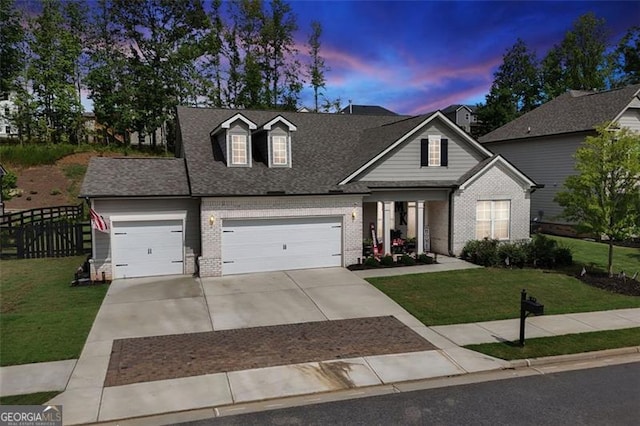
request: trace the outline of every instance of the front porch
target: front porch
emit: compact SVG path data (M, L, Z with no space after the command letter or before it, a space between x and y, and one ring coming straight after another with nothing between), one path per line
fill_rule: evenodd
M363 240L366 245L378 240L379 255L407 252L416 254L427 253L449 254L450 215L449 190L440 190L425 191L394 191L374 193L363 200Z

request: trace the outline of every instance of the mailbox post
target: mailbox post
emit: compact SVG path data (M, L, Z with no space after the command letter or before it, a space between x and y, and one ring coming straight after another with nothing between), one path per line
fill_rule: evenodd
M525 340L525 320L528 314L539 315L544 315L544 305L538 303L536 299L530 296L527 300L526 288L521 291L521 298L520 321L520 329L519 342L520 346L524 346Z

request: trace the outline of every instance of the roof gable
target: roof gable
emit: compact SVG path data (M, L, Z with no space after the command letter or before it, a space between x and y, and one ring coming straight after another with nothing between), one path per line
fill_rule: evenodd
M280 115L277 116L260 127L263 129L269 131L271 130L273 125L276 123L280 122L287 126L289 131L296 131L297 127L292 123Z
M503 168L510 175L521 181L522 185L532 188L537 186L535 182L510 163L500 155L495 155L494 157L486 159L486 160L480 163L461 178L458 183L460 190L464 190L481 176L488 170L497 166Z
M362 175L381 159L395 149L400 145L418 134L423 129L435 120L438 119L442 120L447 127L460 138L463 143L467 143L472 149L487 157L494 155L481 145L444 115L441 111L436 112L426 116L416 117L388 125L389 128L398 127L403 124L410 124L410 128L400 128L404 131L396 136L395 140L379 151L371 158L355 170L339 183L344 184L351 182L357 177ZM369 133L376 132L376 135L380 133L378 129L371 129Z
M253 122L244 116L239 112L228 119L219 124L211 133L215 135L224 129L229 129L233 123L239 120L246 124L248 126L249 130L253 130L257 129L257 125Z

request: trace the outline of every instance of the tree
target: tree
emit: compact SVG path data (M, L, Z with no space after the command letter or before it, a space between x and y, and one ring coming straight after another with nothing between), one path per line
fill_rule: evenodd
M140 136L144 133L152 135L152 144L156 145L156 130L162 129L167 120L172 119L176 105L192 103L201 95L193 90L197 85L192 84L193 64L202 55L201 46L201 32L207 29L208 22L201 0L187 0L179 2L162 0L113 0L110 9L115 30L119 32L119 38L127 44L125 71L133 88L130 99L131 113L131 123Z
M523 114L530 111L539 105L541 101L541 84L539 76L539 65L535 53L530 51L523 40L519 39L503 56L503 62L494 75L494 80L489 93L486 97L485 104L478 107L478 117L484 127L483 132L487 133L513 120Z
M606 52L607 44L607 33L605 19L597 18L592 12L581 16L575 21L571 30L567 32L564 39L560 44L553 47L543 61L543 75L545 94L546 99L549 100L571 89L580 90L598 90L605 89L612 72Z
M597 128L598 135L587 137L584 146L575 153L577 175L571 176L566 179L563 190L556 195L555 200L564 208L563 217L576 223L579 230L606 237L609 241L608 264L608 272L611 277L613 273L613 242L627 238L631 235L640 231L640 135L626 128L618 129L615 124L602 126Z
M640 26L635 26L630 29L620 41L614 54L614 64L617 73L616 86L623 86L640 83Z
M76 69L82 50L82 42L74 34L71 28L70 22L63 14L65 9L59 0L49 0L43 3L43 12L31 22L32 37L29 41L29 46L33 56L29 69L29 77L38 107L38 113L45 121L47 130L46 139L56 143L68 140L69 136L73 139L76 135L78 117L82 112L82 105L77 96L76 85ZM82 20L82 16L76 18ZM81 13L78 8L77 13Z
M320 38L322 34L322 27L319 21L312 21L311 25L312 31L308 41L309 53L311 61L308 67L308 74L310 78L310 85L313 89L314 93L314 111L319 112L319 99L320 89L324 89L326 83L325 76L325 72L329 70L326 66L324 59L320 54L321 43Z
M24 32L20 22L21 18L19 11L15 9L13 0L0 0L0 93L8 93L16 89L16 81L23 67L23 56L21 48L21 44L24 39Z

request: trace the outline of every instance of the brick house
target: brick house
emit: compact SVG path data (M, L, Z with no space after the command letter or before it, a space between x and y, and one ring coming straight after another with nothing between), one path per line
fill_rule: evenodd
M363 240L375 234L385 245L398 233L415 240L415 250L457 255L468 240L487 236L507 241L529 238L530 195L537 185L502 157L492 154L440 112L412 117L189 108L181 107L177 113L176 159L92 158L80 193L109 224L109 233L94 232L94 273L111 278L187 273L214 276L263 271L336 266L347 266L363 260Z

